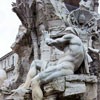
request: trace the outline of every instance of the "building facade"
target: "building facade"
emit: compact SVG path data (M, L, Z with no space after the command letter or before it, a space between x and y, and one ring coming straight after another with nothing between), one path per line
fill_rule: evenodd
M18 66L18 55L12 51L8 53L7 54L0 58L0 67L4 69L6 71L7 75L7 80L10 80L7 82L11 82L13 80L11 79L15 77L13 77L14 75L14 68L15 70Z

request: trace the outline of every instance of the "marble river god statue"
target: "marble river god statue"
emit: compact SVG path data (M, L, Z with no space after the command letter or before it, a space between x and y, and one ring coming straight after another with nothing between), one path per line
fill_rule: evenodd
M36 2L38 10L38 16L37 25L38 31L41 31L41 34L37 34L42 37L44 37L45 43L41 47L46 44L52 48L53 47L63 52L58 60L54 61L55 65L51 65L48 63L50 62L45 60L40 58L40 59L34 59L31 64L30 69L27 75L25 83L24 83L15 90L11 91L14 92L8 99L20 100L24 100L24 96L26 92L27 93L31 86L32 92L32 100L42 100L43 98L43 90L41 89L41 85L52 81L54 79L62 76L71 75L75 74L77 70L82 67L85 71L86 74L89 74L89 70L88 63L90 63L90 59L91 60L84 46L84 39L82 40L80 35L84 35L87 36L87 34L92 32L89 30L89 32L88 31L89 28L91 29L91 26L86 30L87 26L85 27L87 17L86 16L89 11L87 10L82 9L78 9L73 12L72 11L69 15L69 12L65 6L63 0L48 0L44 2L41 0L36 1ZM49 6L54 8L52 11L54 16L48 16L52 13L45 12L46 15L41 17L45 20L39 20L39 18L41 19L39 12L39 11L43 12L39 9L42 9L43 11L47 11L47 9L45 10L43 9ZM61 26L60 24L58 28L56 24L55 23L57 22L52 22L55 21L55 18L58 22L58 18L62 23L63 21L63 26L62 29ZM91 13L89 13L90 17L88 17L92 20L93 17ZM49 27L48 22L51 26L52 24L52 27ZM13 96L17 94L17 96L15 97ZM79 12L78 16L77 12ZM41 4L46 3L43 5ZM51 6L49 4L50 2ZM43 6L46 5L46 7ZM77 15L77 17L75 17L76 15ZM59 31L57 31L57 29L59 30ZM54 11L55 9L55 13ZM47 24L47 28L46 26Z
M38 74L32 79L32 84L31 82L32 87L34 87L32 91L33 100L34 100L34 97L38 98L39 94L42 93L41 88L39 92L36 88L35 90L35 87L38 82L39 86L42 82L47 82L53 79L58 77L67 75L74 74L74 73L80 66L84 60L85 54L84 50L84 46L83 46L82 42L79 37L70 32L66 32L66 34L60 38L54 39L48 38L46 39L46 43L50 46L54 46L59 49L63 51L64 52L64 56L63 54L62 57L58 60L56 65L54 66L49 66L43 71ZM33 69L37 67L36 63L34 66L34 61L32 65Z
M64 35L59 38L58 36L56 39L54 39L50 38L47 31L44 31L44 34L47 34L45 37L46 37L45 42L46 40L46 44L50 46L54 46L60 50L64 52L64 53L61 58L57 61L55 66L48 66L46 61L36 60L33 61L31 65L30 69L27 75L26 82L16 90L14 91L18 91L16 92L23 90L25 93L31 84L32 88L32 96L33 100L41 100L43 99L43 95L42 91L40 87L41 84L48 82L54 79L55 78L62 76L71 75L69 74L74 74L74 72L78 70L78 69L84 61L86 54L86 52L85 52L83 44L80 38L74 33L69 30L69 28L66 28L66 29L63 34ZM38 68L40 71L40 73L37 73ZM86 68L88 74L89 71L87 69L89 68Z

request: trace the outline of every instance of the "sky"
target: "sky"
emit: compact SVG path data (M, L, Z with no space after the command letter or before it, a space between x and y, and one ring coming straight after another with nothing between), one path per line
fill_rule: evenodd
M15 40L15 38L18 32L18 28L21 23L17 16L12 10L12 8L11 3L16 1L14 0L2 0L0 3L0 57L1 57L11 51L11 48L10 48L12 44ZM99 14L100 12L100 6L99 8ZM99 0L99 4L100 4L100 0Z
M1 57L7 53L11 51L11 48L10 48L15 39L16 36L18 32L18 28L21 23L17 16L12 10L12 8L11 3L15 1L16 0L2 0L0 3L0 57Z

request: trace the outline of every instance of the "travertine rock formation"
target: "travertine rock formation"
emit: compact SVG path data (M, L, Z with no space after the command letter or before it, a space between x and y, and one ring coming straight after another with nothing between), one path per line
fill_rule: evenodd
M66 100L64 99L73 100L86 100L97 100L97 81L95 76L91 76L91 74L98 75L100 71L93 71L99 69L99 56L95 61L94 53L95 55L95 49L100 49L99 45L100 45L99 19L99 15L97 11L98 0L81 0L79 4L79 0L16 0L16 3L12 3L13 10L17 15L23 24L19 27L19 31L15 41L13 45L12 44L12 48L19 56L19 79L15 82L17 89L13 90L14 93L9 96L8 99L20 100L24 100L25 93L28 94L28 100L30 98L34 100L43 100L41 99L48 100ZM82 74L89 74L89 65L90 67L90 75L79 75ZM32 96L30 95L31 93L27 89L32 89ZM96 54L99 55L99 52ZM56 81L55 78L58 78Z

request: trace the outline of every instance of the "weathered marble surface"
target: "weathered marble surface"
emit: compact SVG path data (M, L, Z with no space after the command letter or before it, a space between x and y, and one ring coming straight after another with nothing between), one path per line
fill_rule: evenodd
M95 83L97 82L97 80L96 76L92 76L82 75L68 75L70 76L66 76L66 81L75 81L73 80L78 81L86 82L89 83L87 82L92 83L90 82Z
M98 37L99 30L97 20L100 18L97 18L98 14L93 12L92 12L94 4L91 0L86 0L88 1L81 0L79 7L79 8L73 11L72 12L68 11L67 6L65 6L65 2L62 0L28 0L30 1L22 0L17 0L16 3L13 3L13 10L18 16L22 22L23 26L20 26L19 33L12 48L19 56L20 60L19 61L19 68L20 72L18 80L21 83L18 85L20 85L17 89L13 90L13 94L8 98L16 100L16 99L23 100L25 95L28 91L31 87L32 93L31 99L35 100L43 100L41 99L48 100L55 100L59 98L63 100L66 98L69 100L73 99L78 100L93 100L97 98L97 80L95 76L91 76L81 75L79 74L85 73L86 75L86 71L89 75L89 67L87 67L91 65L91 58L88 54L88 47L91 47L93 49L98 49L93 45L97 43L96 39L100 40L99 39L94 37ZM55 81L51 82L54 78L58 78ZM60 79L59 78L57 77L62 77L60 76L67 76ZM74 73L81 73L76 75ZM86 49L84 49L83 45L84 45ZM16 81L15 85L18 82ZM28 97L31 94L29 93ZM84 62L85 64L81 63ZM69 75L72 74L74 75ZM20 84L24 83L21 85ZM47 83L49 84L44 84Z
M59 93L60 93L59 99L63 100L71 100L72 97L74 100L76 100L78 95L79 97L80 95L80 99L77 100L92 100L97 99L97 80L96 76L80 75L67 75L69 76L59 78L54 80L55 81L51 82L48 84L44 86L44 91L45 95L49 97L50 98L51 98L50 95L52 96L54 92L55 93L55 97L56 98L57 96L56 94ZM57 99L54 99L52 100L56 100ZM65 83L67 84L62 84ZM76 97L74 96L77 95ZM45 99L48 100L50 99ZM83 97L82 95L83 93ZM71 98L70 97L71 95ZM64 98L65 96L65 99Z
M42 85L43 93L44 91L44 96L43 100L67 100L65 99L70 100L82 100L80 99L85 100L95 100L93 99L97 100L97 80L96 76L82 75L70 75L61 77L57 78L50 82L44 85ZM16 96L15 93L13 96L12 94L12 99L11 98L6 100L10 100L32 100L31 96L31 92L32 91L28 92L25 94L26 95L22 97L22 95L21 96L16 93ZM6 94L6 96L9 94L4 93L5 96ZM22 93L22 92L20 93L21 95Z

